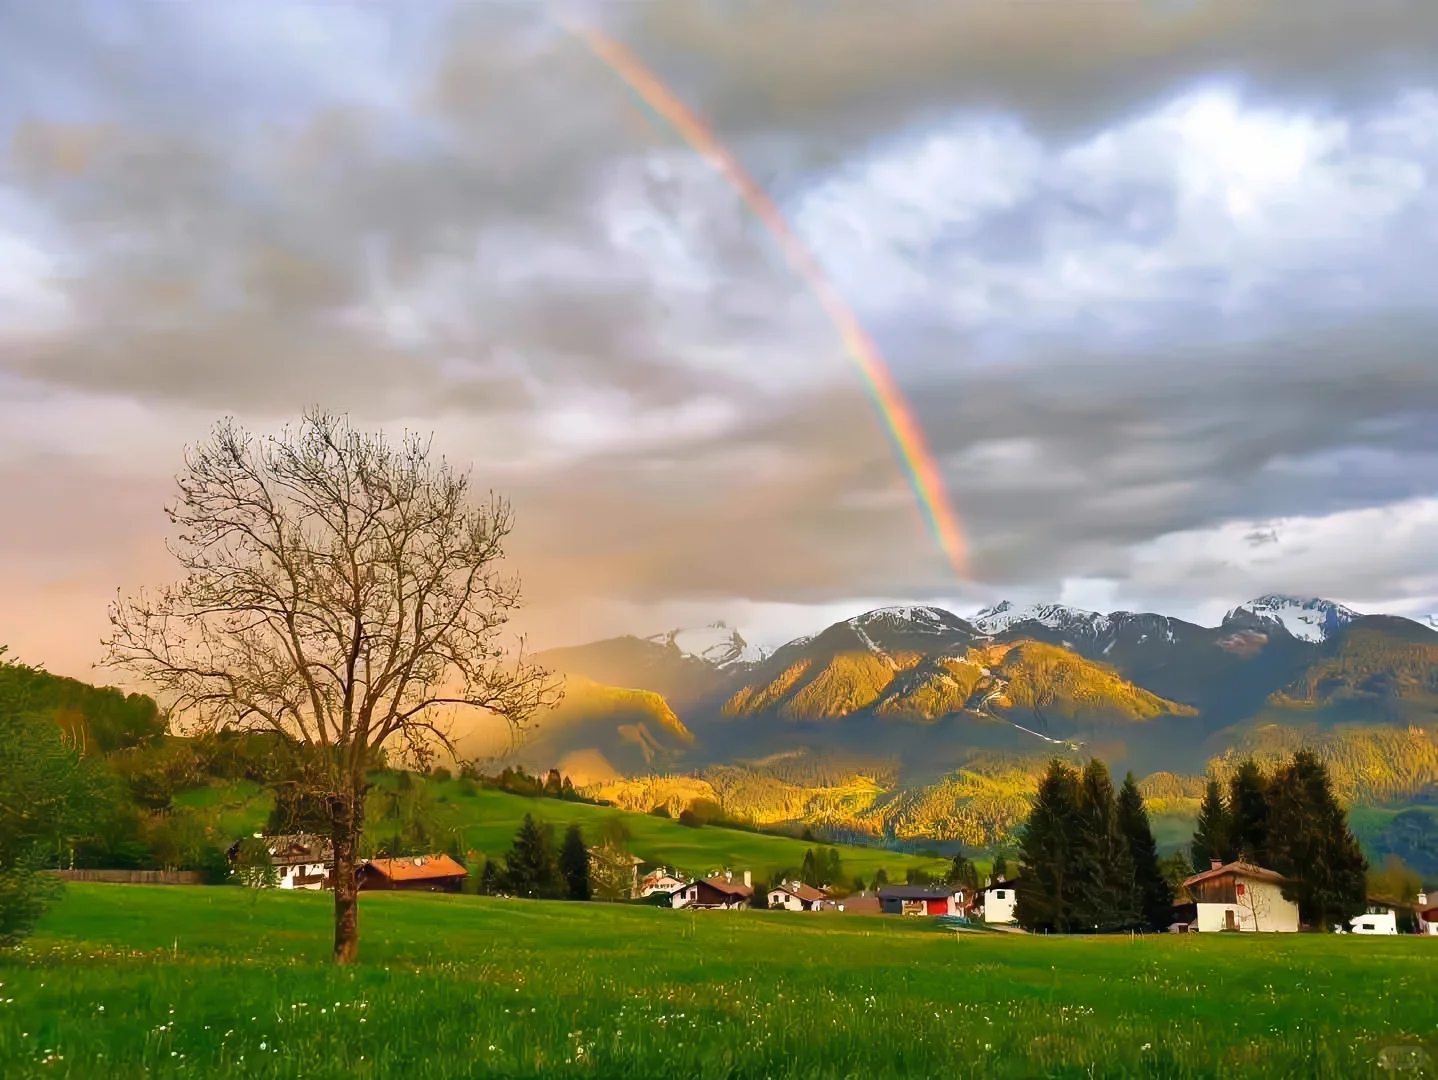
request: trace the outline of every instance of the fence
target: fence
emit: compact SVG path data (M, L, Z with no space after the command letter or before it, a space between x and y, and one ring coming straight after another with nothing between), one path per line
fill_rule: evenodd
M203 873L196 871L116 870L96 869L81 869L77 870L55 870L50 872L67 881L162 885L200 885L204 883Z

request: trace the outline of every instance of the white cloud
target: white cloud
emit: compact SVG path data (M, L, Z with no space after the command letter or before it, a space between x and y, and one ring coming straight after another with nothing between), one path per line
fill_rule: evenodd
M1368 304L1387 303L1386 282L1365 280L1363 264L1438 222L1429 176L1438 168L1438 95L1411 93L1357 119L1247 103L1233 90L1207 86L1071 146L1046 148L1015 124L959 118L944 127L883 147L797 199L793 217L864 311L893 320L921 309L942 310L975 326L1004 319L1059 325L1096 317L1117 328L1171 319L1171 305L1197 305L1218 311L1247 310L1294 277ZM975 243L985 227L1006 224L1029 231L987 254Z

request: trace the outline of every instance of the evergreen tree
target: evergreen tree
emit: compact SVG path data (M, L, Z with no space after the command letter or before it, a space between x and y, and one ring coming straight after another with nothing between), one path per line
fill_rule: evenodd
M1061 760L1053 759L1041 781L1029 816L1021 832L1020 851L1025 868L1024 880L1018 890L1015 917L1020 926L1031 931L1040 930L1066 932L1071 929L1076 884L1073 871L1079 842L1077 774Z
M800 879L803 884L814 886L819 884L816 860L812 849L807 849L803 858L800 871Z
M919 886L923 887L932 885L933 881L932 875L922 869L911 867L906 871L906 884L913 886Z
M1209 778L1201 805L1195 833L1191 845L1192 866L1195 873L1201 873L1211 869L1211 860L1229 861L1229 844L1230 826L1228 812L1223 800L1219 783L1216 778Z
M1135 873L1128 841L1120 827L1116 799L1111 777L1103 762L1092 758L1084 768L1079 784L1077 804L1079 841L1074 869L1078 887L1074 894L1073 914L1076 929L1107 932L1134 926L1140 918L1136 902Z
M537 823L530 814L526 814L510 851L506 857L506 882L515 895L533 898L557 898L562 880L557 872L553 828L549 823Z
M823 882L825 886L837 885L841 883L843 873L840 853L837 848L828 848Z
M494 860L487 860L482 872L480 882L480 890L483 895L490 896L496 895L501 890L501 884L498 866Z
M1119 827L1127 842L1133 867L1135 891L1135 907L1141 918L1141 923L1156 931L1165 927L1172 921L1173 890L1161 867L1146 808L1132 772L1128 772L1118 796L1117 807Z
M576 901L588 901L590 897L590 871L589 852L585 844L580 826L572 823L567 828L559 857L559 869L567 888L568 899Z
M1244 761L1230 781L1228 803L1228 824L1227 849L1233 858L1241 859L1257 865L1266 865L1268 858L1269 807L1267 794L1268 782L1252 758Z
M973 891L978 888L977 870L974 865L961 851L954 856L947 874L947 884L956 887L963 887Z
M1008 872L1007 862L1004 854L1000 852L995 857L993 861L991 875L994 880L1004 880Z
M866 887L862 876L855 875L851 884L851 891L855 893L860 893L864 892Z
M1283 890L1284 896L1298 904L1301 921L1324 931L1365 911L1367 863L1332 790L1328 769L1311 751L1301 750L1276 774L1270 787L1269 845L1274 869L1291 879Z
M888 884L889 882L888 876L885 868L881 867L876 870L873 882L873 887L877 889Z
M543 792L546 796L553 797L557 797L561 794L562 788L562 782L561 775L557 769L550 769L544 782L543 788Z

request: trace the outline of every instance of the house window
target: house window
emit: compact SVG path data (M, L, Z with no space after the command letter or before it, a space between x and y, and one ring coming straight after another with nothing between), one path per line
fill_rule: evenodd
M995 893L995 899L1002 900L1006 899L1006 892L1003 890L997 890Z
M1370 931L1375 929L1375 924L1366 922L1361 924L1361 929Z
M1236 883L1235 888L1236 897L1237 896L1241 897L1245 895L1245 885L1242 883Z

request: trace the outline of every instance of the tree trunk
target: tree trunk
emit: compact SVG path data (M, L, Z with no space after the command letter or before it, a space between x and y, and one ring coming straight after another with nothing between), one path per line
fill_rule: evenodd
M338 964L351 964L356 962L358 954L358 899L357 860L359 840L363 823L363 796L353 792L331 795L330 799L334 869L334 961Z

